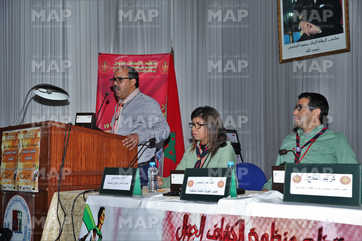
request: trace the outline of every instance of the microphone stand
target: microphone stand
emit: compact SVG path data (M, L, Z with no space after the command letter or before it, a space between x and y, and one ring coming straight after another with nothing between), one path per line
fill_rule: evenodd
M133 167L133 166L138 159L138 154L142 151L145 146L146 145L142 145L142 146L139 151L138 151L136 155L132 160L128 167L129 169L129 167ZM143 155L143 152L142 153Z
M100 107L96 116L95 123L94 122L95 126L91 129L93 129L102 130L98 128L97 125L98 118L100 111L101 110L104 103L106 99L106 98L109 94L109 92L107 92L106 91L105 96Z
M136 155L132 160L128 167L129 169L129 167L133 167L136 161L138 161L138 160L143 154L147 149L147 148L151 148L155 147L156 143L155 145L155 138L151 138L151 139L145 142L145 144L142 144L142 146L139 151L138 151ZM139 157L138 158L138 154L142 151L143 149L143 151ZM143 148L146 147L145 149ZM147 144L148 142L148 146Z

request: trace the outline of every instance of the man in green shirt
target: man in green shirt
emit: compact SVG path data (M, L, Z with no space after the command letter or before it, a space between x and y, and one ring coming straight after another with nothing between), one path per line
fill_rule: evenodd
M298 127L297 133L289 134L284 140L280 149L285 150L283 155L278 155L276 165L278 166L284 163L315 163L322 164L326 163L343 164L358 164L356 158L355 154L350 145L346 137L342 133L329 130L322 124L326 122L329 109L328 103L325 97L318 93L310 93L306 92L299 95L297 104L293 113L295 125ZM272 190L272 178L264 185L263 190Z

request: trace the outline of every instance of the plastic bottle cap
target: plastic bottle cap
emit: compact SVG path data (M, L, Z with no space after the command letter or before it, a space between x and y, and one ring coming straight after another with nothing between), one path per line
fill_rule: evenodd
M155 166L155 162L150 162L150 166Z
M233 167L234 166L234 162L229 162L227 163L228 167Z

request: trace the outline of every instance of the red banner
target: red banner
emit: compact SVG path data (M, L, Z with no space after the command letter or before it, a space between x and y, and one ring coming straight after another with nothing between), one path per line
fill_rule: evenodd
M155 99L160 105L161 109L167 120L171 130L170 137L168 142L164 149L164 168L163 170L164 176L169 176L170 170L173 170L180 161L184 152L184 145L178 96L176 79L172 55L168 54L140 55L127 55L109 54L99 53L98 83L97 90L96 110L99 114L97 124L99 128L107 132L111 131L111 122L117 100L111 89L112 85L109 80L113 77L115 70L124 65L131 66L137 70L139 74L139 84L141 92ZM106 101L100 110L106 92L112 93L106 97Z

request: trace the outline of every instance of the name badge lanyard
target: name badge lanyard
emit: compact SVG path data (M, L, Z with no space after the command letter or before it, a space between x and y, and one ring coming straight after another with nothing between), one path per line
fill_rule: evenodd
M300 163L311 146L316 140L316 139L324 133L328 128L325 127L311 139L301 147L300 146L300 139L298 135L298 133L296 133L296 153L294 161L294 163ZM309 146L303 155L301 159L300 160L301 151L304 147L308 146L309 144Z
M123 102L125 101L120 102L122 103L117 103L116 106L117 106L116 111L115 122L113 128L113 133L117 133L118 129L118 124L120 123L118 123L120 115L123 109L124 105Z

